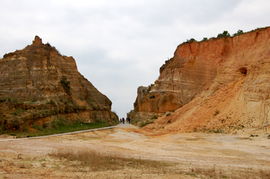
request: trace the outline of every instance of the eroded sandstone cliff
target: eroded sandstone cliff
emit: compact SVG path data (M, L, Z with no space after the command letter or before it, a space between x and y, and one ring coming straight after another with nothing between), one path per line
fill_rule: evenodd
M145 129L153 129L163 131L214 131L218 132L252 128L260 129L265 128L270 124L270 28L263 28L237 36L212 39L207 41L184 43L177 47L173 58L166 62L160 69L160 75L154 84L146 88L142 92L138 89L138 96L134 105L134 109L129 115L135 119L143 116L150 117L144 114L157 114L161 117L152 124L145 127Z
M102 121L113 122L117 121L117 116L111 110L111 102L106 96L102 94L86 79L78 72L75 61L72 57L63 56L53 47L49 44L43 44L40 38L36 36L32 44L21 50L6 54L0 61L0 125L6 129L17 130L40 123L46 123L59 118L63 118L71 120L80 120L86 122Z

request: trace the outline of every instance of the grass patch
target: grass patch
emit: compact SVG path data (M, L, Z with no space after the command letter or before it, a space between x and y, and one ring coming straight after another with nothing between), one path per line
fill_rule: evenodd
M152 119L150 120L140 121L139 126L139 127L143 127L149 124L151 124L155 121Z
M212 168L208 168L210 169L204 168L191 168L189 172L185 173L191 176L198 177L216 178L229 178L228 176L223 173L223 171L219 170L214 167Z
M12 115L16 116L19 115L21 115L24 111L25 113L25 110L21 108L17 108L13 113L12 111Z
M142 169L153 170L161 172L161 171L165 172L164 168L171 166L171 164L159 161L147 160L144 159L126 158L114 155L106 155L92 151L85 151L81 150L83 151L60 151L50 154L50 156L61 159L62 160L66 160L69 162L75 161L80 163L73 164L79 167L87 167L92 171L96 171L117 170L121 170L125 168Z
M264 170L248 168L238 169L225 169L219 166L206 167L201 168L196 166L191 166L193 167L187 169L186 166L180 165L176 163L163 161L158 161L143 159L131 158L127 158L115 155L98 153L93 151L85 150L80 150L76 151L71 149L72 150L59 150L56 152L49 154L49 156L60 160L62 166L72 171L91 172L100 172L113 171L118 172L117 170L124 172L130 172L132 168L133 173L130 173L127 178L133 178L133 175L138 173L147 174L150 176L153 174L170 178L174 178L178 176L181 178L188 178L192 177L197 178L220 178L224 179L231 178L239 179L246 178L261 178L265 179L270 177L270 170ZM106 177L110 178L109 176Z
M266 179L270 178L270 171L268 170L254 169L250 168L246 169L234 169L229 171L224 170L221 168L216 168L216 166L211 167L213 168L192 168L187 172L184 174L189 175L198 178L209 178L228 179L233 179L252 178L257 178Z
M158 120L158 116L156 115L152 116L151 118L143 120L138 121L138 125L139 127L143 127L149 124L152 124L157 118Z
M110 124L103 122L86 123L79 121L70 121L63 119L59 118L61 119L57 119L50 123L41 125L35 125L31 126L36 130L32 132L24 131L20 131L12 132L12 135L13 135L19 138L22 137L27 137L42 136L47 135L64 133L69 132L84 130L98 128L106 127L110 126ZM9 133L10 134L11 136L11 133Z
M62 86L65 92L69 95L71 95L71 93L70 80L69 82L66 76L63 76L60 81L60 83Z

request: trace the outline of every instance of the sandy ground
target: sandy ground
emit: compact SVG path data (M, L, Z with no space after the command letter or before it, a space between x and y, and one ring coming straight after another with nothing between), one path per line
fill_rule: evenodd
M117 128L99 131L59 136L54 136L38 139L21 139L11 140L6 136L0 137L0 178L149 178L244 178L270 178L270 139L267 138L267 134L262 134L257 137L228 135L229 134L210 134L196 133L174 134L159 136L147 136L138 132L134 126L128 125L119 125ZM155 171L155 170L124 168L120 170L91 171L80 168L78 164L74 165L70 165L65 161L51 157L49 154L59 151L66 151L88 150L95 151L107 155L114 155L131 158L162 161L170 164L169 170Z

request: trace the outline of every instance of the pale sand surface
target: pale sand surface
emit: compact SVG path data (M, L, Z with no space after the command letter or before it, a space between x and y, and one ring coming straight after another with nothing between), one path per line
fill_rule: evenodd
M129 125L119 125L117 128L99 131L88 132L77 134L47 137L39 139L24 139L8 140L11 138L2 137L0 141L0 178L206 178L211 177L196 174L197 169L210 170L221 173L213 177L216 178L222 176L230 178L236 178L241 175L260 178L265 178L265 174L257 175L262 171L270 172L270 139L267 139L267 134L262 134L257 137L251 137L243 135L239 136L234 135L222 134L189 133L179 134L171 134L160 136L147 136L141 133L137 132L136 127ZM65 162L47 155L60 150L75 151L79 150L96 151L103 154L120 156L128 158L133 158L162 161L171 163L169 172L158 172L145 169L140 169L124 168L120 170L115 170L97 171L89 172L81 169L69 167ZM246 175L247 171L252 173Z

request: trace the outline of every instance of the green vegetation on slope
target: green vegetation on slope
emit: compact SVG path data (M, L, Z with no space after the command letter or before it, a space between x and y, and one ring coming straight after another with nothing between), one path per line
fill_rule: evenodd
M23 131L17 131L9 132L11 131L6 131L2 128L0 128L0 134L7 134L12 135L18 137L25 137L42 136L46 135L63 133L76 131L90 129L105 127L107 127L111 125L109 123L101 122L86 123L81 121L73 121L67 120L63 118L57 118L57 119L49 123L45 123L41 125L36 125L38 124L33 125L32 128L28 129L24 129Z
M117 121L107 121L106 119L102 119L100 116L93 114L93 121L88 122L87 120L75 114L86 111L92 111L92 109L86 106L80 106L70 98L65 99L60 98L43 100L34 100L24 101L13 98L5 98L1 97L0 100L0 108L5 112L0 112L0 134L8 134L13 135L18 137L35 136L47 135L80 130L96 128L114 125Z

